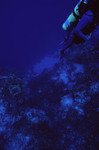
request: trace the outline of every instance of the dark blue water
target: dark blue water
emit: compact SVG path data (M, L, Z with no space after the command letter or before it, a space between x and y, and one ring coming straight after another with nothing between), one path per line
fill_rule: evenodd
M64 32L61 27L63 23L68 16L71 12L77 1L73 0L65 1L67 0L41 0L35 1L31 0L27 1L28 0L0 0L0 70L1 68L5 69L9 69L12 68L18 70L25 70L30 66L36 63L45 57L45 56L50 55L57 49L57 45L64 37Z

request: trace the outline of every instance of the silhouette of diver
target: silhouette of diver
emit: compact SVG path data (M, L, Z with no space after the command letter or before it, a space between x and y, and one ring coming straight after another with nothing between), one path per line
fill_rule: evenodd
M73 11L62 26L63 28L66 32L66 37L63 43L62 48L60 52L61 52L61 56L63 56L66 49L70 47L73 44L75 36L76 36L83 40L84 41L89 39L90 37L90 35L85 35L85 33L83 33L83 29L86 27L89 27L90 29L90 25L94 22L95 25L95 22L99 16L99 4L98 0L80 0L78 4L76 6Z

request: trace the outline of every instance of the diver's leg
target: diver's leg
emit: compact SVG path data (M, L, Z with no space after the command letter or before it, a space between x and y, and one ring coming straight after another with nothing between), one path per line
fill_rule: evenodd
M66 40L66 44L62 47L61 54L62 56L64 54L65 50L71 46L73 42L74 38L74 32L73 30L70 34L70 35L67 41Z
M90 11L88 11L84 14L79 22L74 30L74 33L80 37L85 40L87 39L87 36L83 34L82 29L87 26L91 24L93 20L94 15L92 11L88 10Z
M74 31L73 31L78 22L78 20L74 21L76 22L71 22L69 27L68 30L67 38L65 35L65 39L62 46L62 50L60 51L61 53L61 55L63 55L66 49L70 47L72 45L75 35L74 36Z

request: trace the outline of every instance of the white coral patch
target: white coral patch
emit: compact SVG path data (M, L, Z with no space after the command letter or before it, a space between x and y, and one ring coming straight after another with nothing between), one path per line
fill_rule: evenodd
M62 97L61 104L62 107L71 107L73 103L73 101L72 97L69 96L69 95L65 95L67 96Z

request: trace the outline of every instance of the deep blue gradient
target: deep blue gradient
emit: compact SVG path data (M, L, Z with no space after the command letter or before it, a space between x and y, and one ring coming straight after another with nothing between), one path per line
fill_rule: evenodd
M53 53L56 49L57 48L57 44L63 39L64 35L64 33L61 28L62 24L71 12L73 8L77 2L77 0L69 0L67 3L67 0L53 0L46 0L38 0L37 2L32 0L4 0L0 0L0 53L0 68L12 68L20 70L24 70L35 63L42 59L43 57Z

